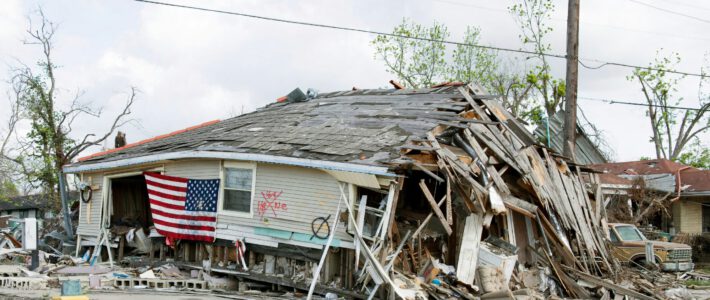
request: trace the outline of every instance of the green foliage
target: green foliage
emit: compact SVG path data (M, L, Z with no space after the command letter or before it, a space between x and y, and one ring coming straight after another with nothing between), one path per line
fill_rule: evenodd
M426 27L405 19L393 31L393 36L379 35L371 42L375 49L375 57L382 60L385 64L387 71L395 75L398 81L412 88L428 87L443 81L458 82L474 82L480 84L484 89L502 96L504 106L510 110L515 116L525 119L532 118L539 119L539 108L531 98L533 86L526 78L525 72L520 72L517 68L512 70L502 63L495 51L475 46L480 44L480 29L476 27L467 27L463 39L463 44L457 46L450 50L442 41L449 37L449 31L445 25L436 23L431 27Z
M687 280L683 283L687 286L710 286L710 280L701 280L689 279L691 280Z
M479 83L489 90L492 89L495 75L499 67L496 53L488 49L468 46L464 45L457 45L452 54L452 62L448 67L448 74L446 74L448 81L471 82ZM470 45L479 45L480 28L468 26L465 32L463 43Z
M548 23L555 8L554 3L550 0L524 0L519 3L510 6L508 10L519 26L521 31L519 37L524 47L538 54L528 57L528 60L533 62L535 65L533 69L529 71L526 78L528 82L534 86L536 92L542 99L542 104L548 116L552 116L559 109L563 102L565 95L565 79L555 79L551 73L551 68L546 58L543 54L551 51L551 46L546 40L546 36L554 30Z
M687 150L678 156L677 162L697 168L701 169L710 170L710 149L702 144L699 139L696 139L693 144L690 145Z
M9 198L14 197L19 195L19 192L16 185L10 180L9 179L5 179L0 181L0 201L5 201Z
M436 23L431 27L426 27L403 18L402 23L393 29L393 36L378 35L371 43L376 49L375 56L383 59L389 72L395 75L401 81L410 87L416 88L430 86L447 77L445 73L447 69L446 58L446 46L442 41L449 37L448 29L444 24Z

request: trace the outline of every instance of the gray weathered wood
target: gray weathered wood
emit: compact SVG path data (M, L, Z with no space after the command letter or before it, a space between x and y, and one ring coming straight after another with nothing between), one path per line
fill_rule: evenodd
M442 225L446 231L448 235L451 235L453 231L449 225L446 218L437 204L433 196L430 192L423 179L419 183L419 185L424 194L425 197L428 201L433 211L440 220Z

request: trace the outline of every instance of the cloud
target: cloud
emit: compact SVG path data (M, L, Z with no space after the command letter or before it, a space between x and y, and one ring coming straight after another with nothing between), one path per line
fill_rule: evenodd
M13 56L32 63L38 57L19 42L26 25L25 16L40 3L48 16L60 24L56 40L55 59L62 67L58 72L61 86L60 103L66 105L77 90L86 91L82 99L105 110L100 119L87 118L77 121L76 136L106 129L125 101L130 87L135 86L141 90L132 115L141 125L127 127L129 142L168 132L217 118L226 118L242 111L248 112L273 101L297 87L318 89L322 92L360 88L384 87L392 77L373 56L372 35L272 22L228 15L124 1L49 1L27 2L11 0L0 2L0 60L6 62ZM281 0L199 1L173 0L169 2L303 21L375 30L389 31L405 17L426 25L437 21L447 24L452 33L451 39L459 41L466 26L473 25L482 28L482 43L519 49L518 28L505 10L513 1L413 0L409 1L335 0L285 1ZM679 69L697 72L708 41L701 41L709 27L689 20L646 9L625 1L600 0L581 4L580 56L643 65L651 61L660 46L679 53L685 58ZM606 132L620 159L629 160L653 154L648 140L650 133L642 108L616 105L580 100L580 104L591 121ZM636 101L642 100L638 85L625 79L632 70L605 66L598 70L580 69L580 95ZM554 53L564 53L566 1L557 0L550 39ZM683 81L681 95L691 101L697 91L697 81L689 78ZM564 60L552 60L555 76L562 78L565 73ZM0 74L6 74L7 69L0 65Z

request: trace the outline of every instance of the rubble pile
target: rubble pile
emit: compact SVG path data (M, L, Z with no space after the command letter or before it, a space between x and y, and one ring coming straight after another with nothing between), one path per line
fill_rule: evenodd
M14 265L0 270L0 288L51 288L73 279L93 290L162 290L300 298L315 294L327 298L378 299L621 299L686 299L689 294L686 287L687 280L710 280L708 276L695 272L673 274L622 265L615 257L608 239L607 215L598 176L593 171L545 147L492 96L484 94L476 85L450 84L440 86L439 94L426 90L408 90L411 95L423 94L432 99L446 98L432 109L429 100L417 102L418 107L398 107L396 111L377 111L373 118L383 123L393 117L407 120L402 123L415 129L396 150L395 159L384 162L393 173L387 177L357 177L355 172L336 174L346 179L373 179L369 187L334 183L341 190L336 215L316 219L325 221L313 228L313 235L269 228L248 231L239 223L222 225L238 233L233 240L217 239L211 243L172 239L161 235L150 222L119 215L110 218L95 238L77 238L77 248L68 250L55 222L44 235L56 241L40 245L38 268L29 271L31 253L23 249L16 228L8 230L0 237L0 262ZM349 101L380 107L389 99L367 102L353 94ZM331 244L339 226L345 227L340 240L338 245ZM396 142L377 140L387 146ZM82 217L89 224L91 213ZM297 203L287 206L297 211Z

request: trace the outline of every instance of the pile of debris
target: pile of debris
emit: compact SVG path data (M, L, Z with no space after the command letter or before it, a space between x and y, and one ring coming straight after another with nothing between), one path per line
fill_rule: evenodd
M539 144L531 134L491 96L476 94L477 86L458 86L462 102L469 104L458 113L459 123L441 125L429 132L426 139L410 139L398 167L424 172L428 176L412 183L414 175L406 178L402 185L417 184L432 210L416 227L405 234L403 228L414 228L399 213L392 216L398 220L389 227L390 244L375 242L371 247L391 277L383 280L395 284L393 291L404 299L424 293L434 298L461 297L471 299L476 295L486 299L518 297L538 297L604 298L624 295L641 299L652 299L654 292L643 288L620 285L620 265L612 256L606 238L606 214L595 174ZM425 228L440 227L445 234L441 239L422 237ZM368 286L368 278L375 277L363 271L360 278L364 290L374 293L380 285ZM584 184L582 173L592 178L592 185ZM440 201L435 198L436 189L445 190ZM439 219L434 226L429 226L433 219Z
M447 299L454 298L473 299L618 298L652 299L670 297L663 291L681 288L683 280L700 276L689 273L679 277L624 267L614 258L607 237L608 224L599 178L593 171L541 145L522 123L505 110L494 96L486 95L475 85L450 84L430 89L395 92L385 90L360 92L355 89L341 99L338 93L321 97L331 100L328 115L345 112L332 108L339 103L364 103L371 106L373 122L386 123L393 117L404 122L387 125L387 133L370 142L386 144L394 149L394 159L361 158L360 163L386 164L391 173L367 187L335 183L341 191L335 218L323 218L328 234L319 237L320 227L315 227L309 241L318 238L317 246L303 242L275 246L261 245L235 235L235 240L218 239L212 243L181 240L176 242L156 234L149 223L116 218L92 243L79 242L73 258L52 250L34 271L40 277L84 276L91 288L129 289L214 290L282 297L315 294L361 299ZM347 247L331 243L340 223L347 228L341 234L350 234ZM28 253L15 251L3 253L12 261ZM415 106L401 101L405 94L419 99ZM113 248L123 268L113 266ZM392 101L397 110L379 109ZM378 94L383 98L365 99L364 94ZM297 232L285 231L287 237L277 237L286 241ZM307 112L308 102L301 102L301 110ZM80 250L92 248L79 258ZM106 255L111 265L101 262ZM245 118L261 118L256 113ZM251 134L264 134L260 128Z

